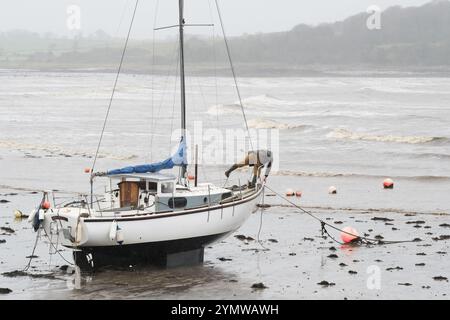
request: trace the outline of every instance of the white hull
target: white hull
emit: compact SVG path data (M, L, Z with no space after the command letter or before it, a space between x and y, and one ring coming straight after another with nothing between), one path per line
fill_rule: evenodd
M139 213L135 211L121 212L121 215L102 217L98 215L94 217L81 217L88 214L87 209L73 208L63 208L47 211L43 226L48 234L58 234L58 240L64 246L77 249L100 247L114 247L130 245L148 244L196 238L212 239L210 236L219 235L224 236L237 230L247 219L255 209L260 199L262 188L240 200L224 204L188 210L183 210L164 213ZM120 244L116 236L111 237L111 230L114 223L121 229L121 238ZM221 238L216 237L215 241Z

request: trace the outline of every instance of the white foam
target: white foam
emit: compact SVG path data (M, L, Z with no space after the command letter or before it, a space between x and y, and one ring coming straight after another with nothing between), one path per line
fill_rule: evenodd
M277 110L292 106L298 105L298 101L292 101L279 99L269 95L266 94L262 95L254 96L243 99L242 102L244 109L248 111L256 111L261 112L262 109ZM240 103L239 101L236 101L232 104L222 104L213 106L208 109L207 113L211 115L238 114L242 113Z
M260 95L246 98L242 101L244 105L250 108L255 107L275 107L292 106L298 104L298 102L296 101L283 100L270 95L264 94L265 95ZM234 104L239 104L238 102Z
M339 128L334 130L327 135L328 138L340 139L345 140L359 140L381 142L392 142L397 143L418 144L427 143L443 139L438 137L416 136L406 136L384 135L375 135L363 133L356 133L346 129Z
M248 121L248 125L250 128L259 129L282 129L280 130L291 129L303 128L306 126L302 125L299 125L283 123L278 122L273 120L257 118L258 119L252 119Z
M365 94L377 93L384 94L388 93L391 94L411 94L432 95L447 94L449 93L444 91L430 90L422 89L418 89L414 87L405 87L385 86L374 86L370 87L366 87L360 88L357 92Z
M69 149L54 145L50 145L30 144L7 140L0 140L0 148L12 150L16 150L30 152L36 151L53 155L70 156L89 157L93 157L94 153L89 151L81 150ZM137 157L136 155L121 155L103 152L98 155L99 158L106 158L114 160L129 160L133 159Z

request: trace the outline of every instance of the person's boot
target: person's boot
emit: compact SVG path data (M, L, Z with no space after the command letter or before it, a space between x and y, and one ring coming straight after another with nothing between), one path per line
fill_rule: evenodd
M234 165L231 167L226 171L225 170L225 175L228 179L230 175L232 171L233 171L239 167L236 165Z
M256 176L254 176L251 182L248 183L248 188L254 188L256 186L256 182L257 180Z

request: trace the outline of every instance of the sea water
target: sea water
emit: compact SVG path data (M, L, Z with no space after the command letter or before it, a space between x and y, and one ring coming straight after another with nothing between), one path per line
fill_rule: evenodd
M282 194L288 188L302 191L302 198L293 199L297 204L358 227L357 219L366 230L377 227L370 219L379 214L392 216L403 224L408 214L423 215L435 228L449 220L446 216L450 211L450 79L443 78L404 77L356 77L264 78L238 78L245 113L250 130L277 130L277 167L268 179L268 185ZM16 234L2 237L8 241L0 245L0 270L4 272L23 268L34 244L34 235L25 222L12 221L12 209L20 209L27 213L39 202L40 194L29 193L35 190L60 190L66 192L89 192L89 176L82 171L92 166L111 96L115 75L108 73L14 71L1 70L0 77L0 198L11 201L0 205L0 225L12 225ZM135 285L134 297L202 297L199 287L204 286L217 293L222 285L230 289L217 297L251 297L250 282L269 281L275 289L263 291L263 297L306 297L316 294L320 297L358 297L335 289L324 293L314 284L321 280L320 272L339 278L334 272L337 265L324 264L329 244L301 242L304 237L320 235L320 228L306 216L296 216L292 208L283 207L286 203L278 197L265 197L274 206L267 210L262 237L267 245L272 245L272 252L242 251L249 246L254 249L261 249L256 243L244 244L231 237L207 250L207 266L199 271L180 270L157 273L158 283L150 281L158 271L144 271L149 282L142 285L132 284L127 273L116 273L114 282L100 276L84 289L107 298L110 291L121 295ZM161 76L124 74L120 76L111 106L96 164L96 171L129 165L162 160L170 155L177 143L173 133L180 123L178 78L170 76ZM215 129L224 132L228 129L246 127L232 78L187 77L187 115L188 129L198 122L206 129ZM68 297L79 297L65 281L72 276L60 275L63 279L57 282L41 279L25 279L18 283L0 276L0 287L12 287L15 297L33 297L37 290L49 298L61 290ZM232 163L205 164L201 166L199 180L225 183L224 169ZM50 263L45 254L49 248L42 245L36 264L41 272L66 263L56 255ZM257 259L256 269L241 270L232 262L221 263L217 272L218 258L226 253L237 263L243 259ZM278 285L274 270L288 265L299 284L290 286L287 278ZM394 235L388 226L380 226L393 238L426 237L426 229L409 229ZM261 220L254 214L241 231L256 236ZM385 252L359 250L360 258L373 261L376 255L385 257ZM415 292L416 297L432 297L446 293L437 287L435 291ZM394 190L383 190L382 183L387 176L395 180ZM415 244L408 247L409 256L399 260L412 262L418 249ZM363 277L357 291L369 297L377 297L377 293L366 291ZM431 252L445 252L448 242L442 241L439 248L432 247ZM266 240L272 236L284 244L276 247ZM331 196L327 192L330 185L336 186L339 194ZM432 269L425 275L430 279L442 270ZM273 265L272 255L283 257L279 265ZM434 264L444 262L438 255L429 258ZM249 176L244 173L236 173L244 184ZM100 183L95 188L99 194L106 186ZM306 267L302 261L306 261L319 269ZM397 283L392 282L393 292L398 292ZM321 259L314 258L315 252L322 252ZM48 285L48 290L40 288L43 281ZM235 286L236 274L242 274ZM392 297L384 291L381 296ZM402 250L392 249L399 254Z

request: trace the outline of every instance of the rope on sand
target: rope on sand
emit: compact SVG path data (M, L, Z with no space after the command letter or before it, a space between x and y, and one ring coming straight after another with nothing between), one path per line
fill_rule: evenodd
M417 242L417 239L411 240L394 241L382 240L374 239L366 237L353 234L349 232L336 227L333 225L319 218L309 211L304 209L285 197L271 188L266 184L263 186L278 196L299 210L320 222L321 226L322 236L326 235L339 244L343 244L330 235L326 228L329 227L335 230L340 232L351 236L356 238L349 244L358 244L375 245L396 244L400 243Z

